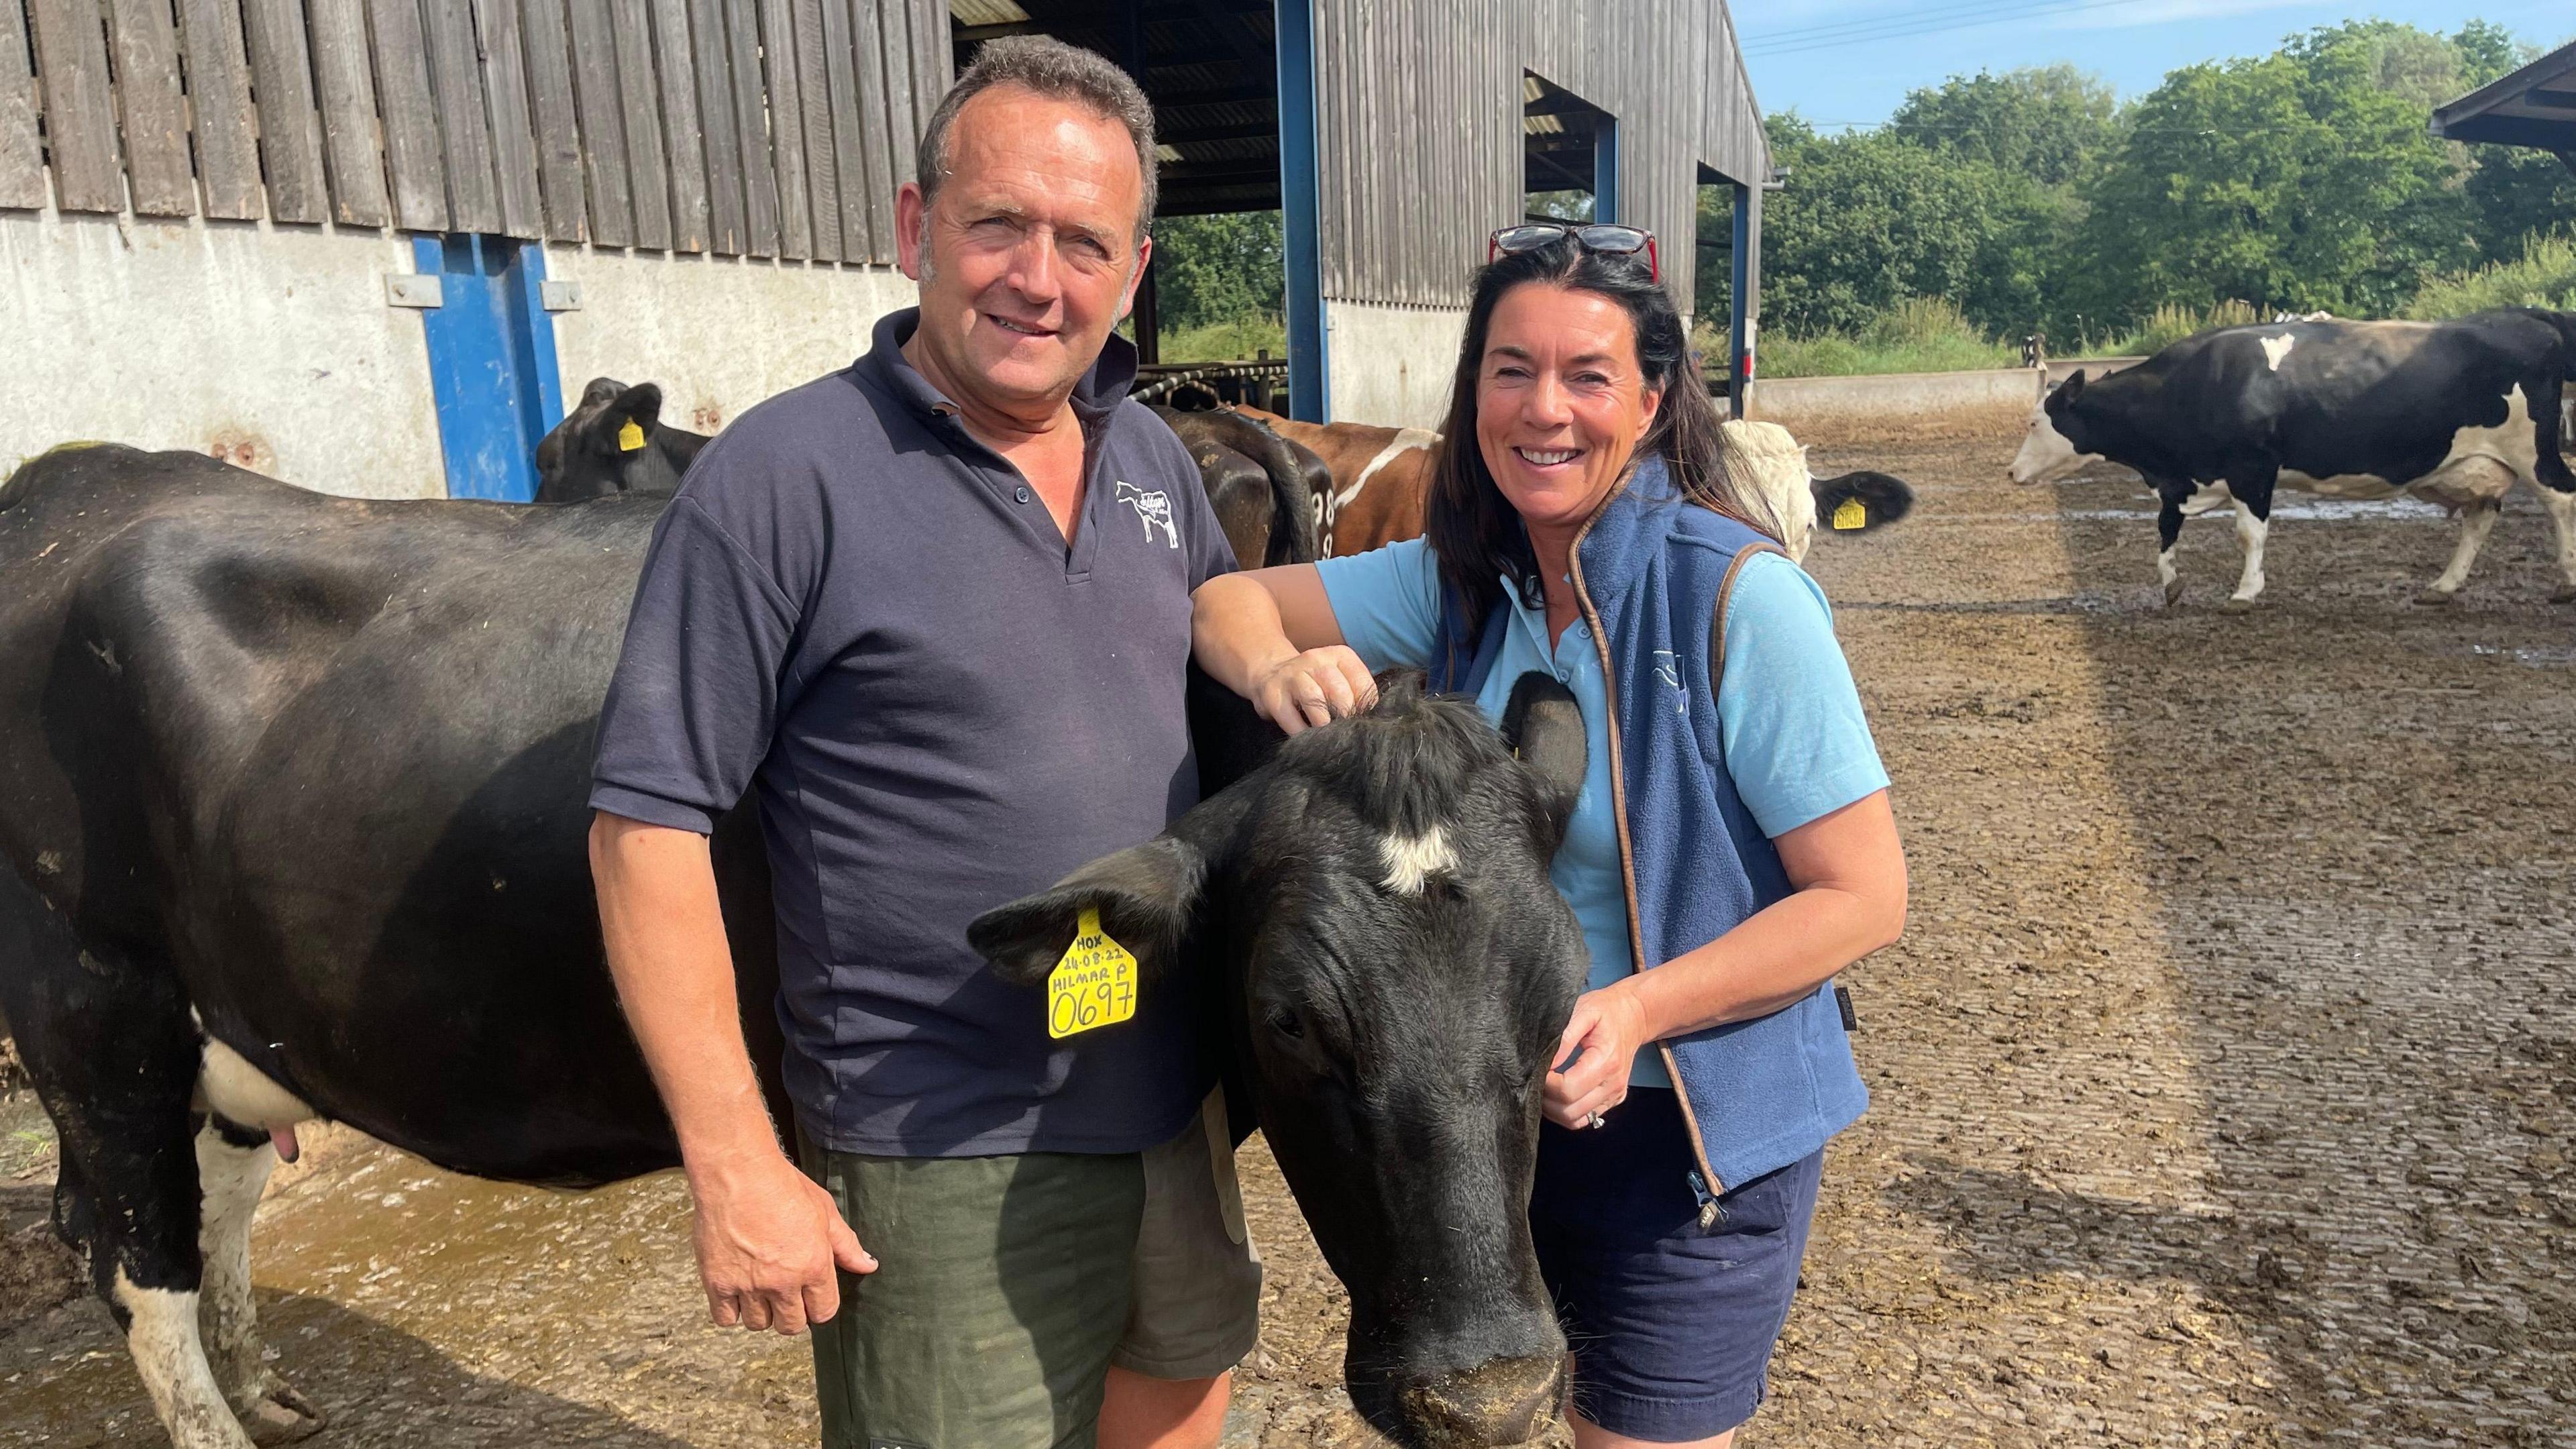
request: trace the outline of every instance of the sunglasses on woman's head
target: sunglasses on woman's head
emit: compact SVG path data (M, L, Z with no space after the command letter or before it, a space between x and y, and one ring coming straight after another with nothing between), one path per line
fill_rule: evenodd
M1498 229L1489 235L1488 265L1502 255L1517 255L1535 251L1569 236L1585 252L1607 256L1633 256L1642 251L1648 260L1651 280L1660 281L1659 262L1654 235L1646 229L1609 224L1530 223Z

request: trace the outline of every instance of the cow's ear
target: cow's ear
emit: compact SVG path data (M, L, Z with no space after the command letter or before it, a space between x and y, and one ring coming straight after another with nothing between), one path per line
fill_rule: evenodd
M2078 369L2056 390L2046 398L2046 409L2052 416L2059 413L2081 395L2088 383L2085 370Z
M1587 771L1587 746L1582 718L1572 692L1548 673L1530 670L1515 683L1502 722L1502 733L1514 752L1552 794L1551 815L1560 829L1570 816Z
M1141 974L1149 981L1171 967L1206 874L1206 861L1198 846L1178 835L1168 834L1088 863L1046 891L986 911L967 927L968 942L1007 980L1028 986L1044 982L1072 945L1085 910L1096 910L1104 934L1137 956Z
M622 393L626 391L626 386L617 380L603 376L594 378L585 386L578 410L597 408L612 402Z
M1812 482L1816 517L1837 531L1870 530L1905 518L1917 498L1914 490L1903 479L1873 471L1858 471Z
M658 418L663 402L663 394L657 384L647 382L627 389L618 394L611 407L609 417L621 427L631 420L649 436L658 425Z

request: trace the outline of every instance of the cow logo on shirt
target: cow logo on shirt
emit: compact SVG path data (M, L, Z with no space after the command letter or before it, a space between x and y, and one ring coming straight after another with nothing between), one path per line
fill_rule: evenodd
M1144 529L1146 540L1149 544L1157 528L1161 530L1170 549L1180 548L1169 495L1162 491L1146 491L1124 481L1115 484L1117 500L1133 504Z

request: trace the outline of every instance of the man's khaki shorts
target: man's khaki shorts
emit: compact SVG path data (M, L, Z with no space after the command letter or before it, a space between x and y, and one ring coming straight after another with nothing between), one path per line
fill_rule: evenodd
M804 1169L827 1189L881 1268L866 1277L842 1276L843 1309L812 1335L825 1449L1086 1449L1093 1444L1105 1370L1110 1364L1163 1379L1197 1379L1224 1373L1250 1352L1256 1337L1261 1264L1244 1226L1220 1093L1171 1141L1142 1153L1105 1156L1039 1153L987 1158L905 1159L827 1152L799 1135Z

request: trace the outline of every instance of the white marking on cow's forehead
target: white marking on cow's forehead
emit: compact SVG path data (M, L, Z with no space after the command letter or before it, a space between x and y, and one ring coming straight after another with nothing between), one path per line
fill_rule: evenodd
M2276 338L2266 337L2258 339L2266 356L2269 369L2277 373L2282 363L2295 347L2296 339L2294 335L2286 333Z
M1457 862L1442 828L1436 825L1417 836L1408 837L1389 834L1379 840L1380 857L1386 873L1382 881L1386 888L1399 894L1420 894L1431 875L1455 871Z

